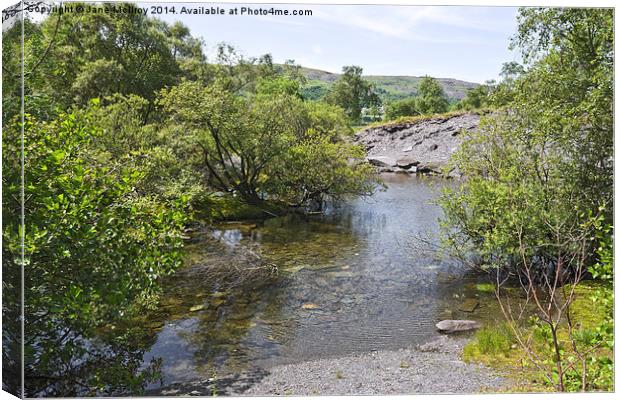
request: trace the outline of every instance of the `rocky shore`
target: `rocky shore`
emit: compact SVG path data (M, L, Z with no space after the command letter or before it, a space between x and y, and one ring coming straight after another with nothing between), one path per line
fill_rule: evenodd
M481 116L477 113L470 112L444 116L424 118L402 123L390 123L383 125L364 129L355 134L355 142L365 147L368 161L379 168L379 172L424 173L440 174L455 177L460 176L460 171L447 169L449 158L458 149L467 133L478 129Z
M201 396L216 394L236 396L315 395L368 395L476 393L500 390L506 384L506 380L482 365L467 363L460 360L462 349L469 339L467 333L454 336L442 335L423 345L397 350L384 350L341 357L321 359L292 364L278 365L266 370L259 370L242 375L206 379L201 381L173 384L150 395Z

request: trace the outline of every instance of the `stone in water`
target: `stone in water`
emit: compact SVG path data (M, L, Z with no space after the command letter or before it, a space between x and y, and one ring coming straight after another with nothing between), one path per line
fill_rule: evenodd
M443 320L436 324L436 328L441 332L448 333L460 332L472 330L480 328L480 324L478 322L470 320Z
M470 313L475 311L474 310L480 305L478 301L474 299L465 299L457 308L461 311Z

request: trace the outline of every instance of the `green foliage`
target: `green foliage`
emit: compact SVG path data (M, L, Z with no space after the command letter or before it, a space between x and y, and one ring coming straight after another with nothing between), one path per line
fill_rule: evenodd
M280 95L296 97L302 99L302 95L299 81L292 80L283 76L279 76L275 78L260 78L256 85L256 92L261 96L280 96Z
M249 205L259 205L267 200L295 207L320 206L326 198L339 198L348 194L361 194L370 192L371 171L358 147L345 142L341 139L351 133L346 118L339 108L320 103L301 101L296 84L281 77L271 81L266 78L258 82L256 94L249 96L239 96L224 89L218 82L207 86L193 82L185 82L162 93L160 103L176 124L183 126L187 136L200 150L193 162L207 178L208 185L220 191L240 196Z
M476 290L479 292L489 293L493 293L495 291L495 287L493 284L487 283L479 283L481 284L476 284Z
M270 161L284 151L301 134L299 109L302 103L298 98L285 94L262 95L255 96L250 99L235 95L218 84L206 86L193 82L184 82L176 87L163 91L160 102L166 112L172 116L177 124L183 125L195 144L199 146L204 172L208 177L208 184L221 191L240 195L247 202L254 205L261 203L264 189L265 171Z
M598 262L589 267L588 271L592 274L592 277L596 279L607 280L613 279L613 227L609 224L605 224L602 215L599 215L594 221L596 232L596 237L598 241L598 247L596 250L598 257Z
M388 121L396 119L400 117L405 117L419 115L420 113L417 108L417 103L416 98L409 98L405 99L396 101L390 103L386 106L385 111L384 119Z
M356 122L360 120L361 114L363 108L379 104L380 100L374 91L373 85L361 77L363 70L360 66L344 66L343 73L339 79L335 82L326 98L327 102L341 107L352 121Z
M388 104L385 109L384 119L387 121L394 120L399 118L444 113L448 111L449 105L447 98L441 86L436 79L426 76L420 82L416 97L412 97L394 101ZM476 92L479 89L471 89ZM464 106L459 109L466 109Z
M42 106L43 110L65 109L72 105L86 105L91 98L108 96L117 93L125 95L135 94L147 100L151 106L157 90L178 81L181 76L199 76L206 79L207 72L204 65L199 65L204 61L200 41L191 37L186 27L179 23L171 25L141 14L103 13L57 13L45 19L39 24L26 20L24 67L27 78L26 97L27 111L42 116L38 108ZM3 55L3 64L7 81L14 81L9 85L18 89L21 57L13 57L19 53L20 24L15 24L3 40L7 50ZM146 107L142 116L145 121L150 117L152 107ZM16 115L18 110L11 107L8 116ZM118 7L130 5L114 3Z
M465 110L472 110L489 107L491 104L490 97L492 88L488 85L481 85L468 91L466 97L454 105L454 109Z
M314 101L319 101L323 100L328 93L330 89L330 85L326 83L319 81L311 81L303 87L301 91L304 99Z
M459 189L447 190L441 201L447 219L443 221L447 246L482 267L520 276L527 284L542 285L546 291L544 302L557 305L557 292L562 291L564 306L560 308L562 319L536 318L532 328L536 338L535 346L527 351L538 355L537 366L545 371L545 380L559 390L576 390L585 388L609 390L612 382L608 346L612 342L606 334L614 324L610 315L593 327L575 328L585 320L574 311L580 308L566 292L584 276L586 269L598 279L610 279L612 275L611 263L613 182L613 11L603 9L569 9L527 8L520 11L518 32L512 43L522 49L527 69L510 66L506 70L511 82L503 87L501 97L508 102L505 112L499 112L482 122L480 129L465 142L454 158L453 163L468 178ZM601 302L609 295L601 292ZM563 318L572 318L566 326Z
M463 354L466 359L473 359L480 355L504 355L510 351L511 347L515 340L514 336L509 326L505 323L495 325L482 328L475 333L475 338L464 347Z
M127 344L126 350L111 355L104 349L93 348L91 344L99 325L120 320L130 314L137 299L157 293L159 277L171 273L180 263L180 230L186 220L183 201L163 202L151 196L139 196L133 189L144 172L130 164L119 164L115 169L89 161L88 150L105 133L97 126L94 113L62 114L54 121L40 122L28 115L24 126L25 140L26 223L27 229L23 231L26 255L23 263L19 256L20 186L19 148L20 122L10 123L3 136L3 270L9 283L22 265L25 269L26 323L26 369L27 395L32 396L43 394L139 392L146 381L154 378L155 368L139 371L141 361L121 331L112 346ZM108 374L114 378L103 387L96 383L97 377ZM100 367L100 375L90 373L96 364Z
M613 229L611 225L603 225L601 216L597 220L596 235L599 240L599 246L596 250L599 261L588 269L593 277L601 280L606 283L595 290L593 294L588 299L598 310L601 317L577 333L577 341L584 348L600 348L600 350L591 353L587 361L587 365L591 387L597 390L612 390L614 386L614 365L613 360L614 342L614 293L612 284L613 278Z
M421 114L432 114L447 112L449 104L442 87L433 77L425 76L420 83L417 97L416 98L416 109Z
M563 366L563 378L565 390L572 392L583 391L584 373L586 377L586 389L594 391L608 391L613 390L613 348L614 344L613 329L613 288L609 285L597 285L593 291L586 285L579 285L576 289L576 299L572 307L571 318L578 320L580 324L577 329L570 330L564 323L559 329L561 362ZM557 363L558 359L553 344L553 338L549 325L536 318L532 318L530 327L535 343L535 347L538 357L543 360L553 375L553 379L557 381L558 376Z
M289 148L281 159L279 164L274 164L270 172L274 179L267 189L270 194L289 206L298 207L306 206L319 211L327 199L339 200L351 194L366 195L372 194L377 182L371 178L374 172L373 167L364 161L365 153L363 149L357 146L353 146L343 141L333 141L333 132L317 130L310 127L302 139Z
M513 265L521 259L520 246L525 243L528 262L540 265L542 260L556 260L557 254L574 254L576 238L589 238L596 225L590 217L603 213L606 221L609 217L609 209L599 213L599 207L611 204L613 180L612 167L612 90L610 54L610 18L606 10L574 10L526 9L520 17L546 21L540 24L528 20L527 26L547 32L548 27L567 19L578 26L586 22L592 26L590 30L569 30L556 33L558 44L565 43L561 58L555 47L547 48L547 54L536 60L515 86L514 99L510 106L510 113L497 115L483 123L480 130L463 146L454 159L456 166L469 178L461 188L447 193L442 202L446 211L448 225L458 227L458 234L449 236L450 244L476 251L485 265ZM570 43L587 40L590 33L595 35L591 41L598 46L581 52ZM522 41L536 34L520 27ZM597 240L590 240L587 246L589 254L593 255Z

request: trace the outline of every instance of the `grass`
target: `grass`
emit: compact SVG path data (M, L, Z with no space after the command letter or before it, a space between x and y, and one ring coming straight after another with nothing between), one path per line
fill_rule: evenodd
M474 358L477 354L494 355L505 355L511 350L511 346L515 341L514 336L507 324L503 323L498 325L486 327L481 329L476 333L475 340L469 343L465 346L463 355L466 360Z
M530 360L527 353L519 346L511 328L505 322L485 326L476 332L474 339L463 348L463 359L467 362L481 363L497 371L512 381L506 392L538 392L553 391L553 387L548 383L542 374ZM585 281L576 286L575 299L571 307L573 320L578 323L578 329L586 335L588 331L596 329L604 320L606 316L606 310L596 304L592 297L597 290L613 290L599 282ZM572 353L566 324L561 324L558 335L568 357ZM543 338L539 335L534 334L534 346L544 358L546 353ZM520 327L523 331L524 337L535 332L534 323ZM602 354L606 350L602 350L600 355L608 356L613 360L613 354ZM484 291L489 288L476 286L478 290Z
M506 323L502 323L492 326L487 326L477 331L474 339L463 348L463 359L467 362L481 363L495 370L506 378L509 383L504 392L543 392L552 390L545 385L534 366L530 364L525 353L517 344L513 334Z
M495 289L495 287L493 284L489 283L478 283L480 284L476 284L476 289L478 292L489 293L494 293Z

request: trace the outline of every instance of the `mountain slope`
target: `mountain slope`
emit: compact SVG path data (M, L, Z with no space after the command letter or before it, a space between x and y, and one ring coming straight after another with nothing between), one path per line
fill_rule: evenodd
M386 102L416 96L418 87L423 77L407 76L387 76L369 75L363 77L376 85L377 92L384 102ZM328 92L330 87L341 75L325 71L302 67L302 73L307 77L308 81L304 88L304 95L309 98L314 99L320 99ZM437 78L448 98L451 102L460 100L465 96L468 90L476 87L480 84L449 78Z

